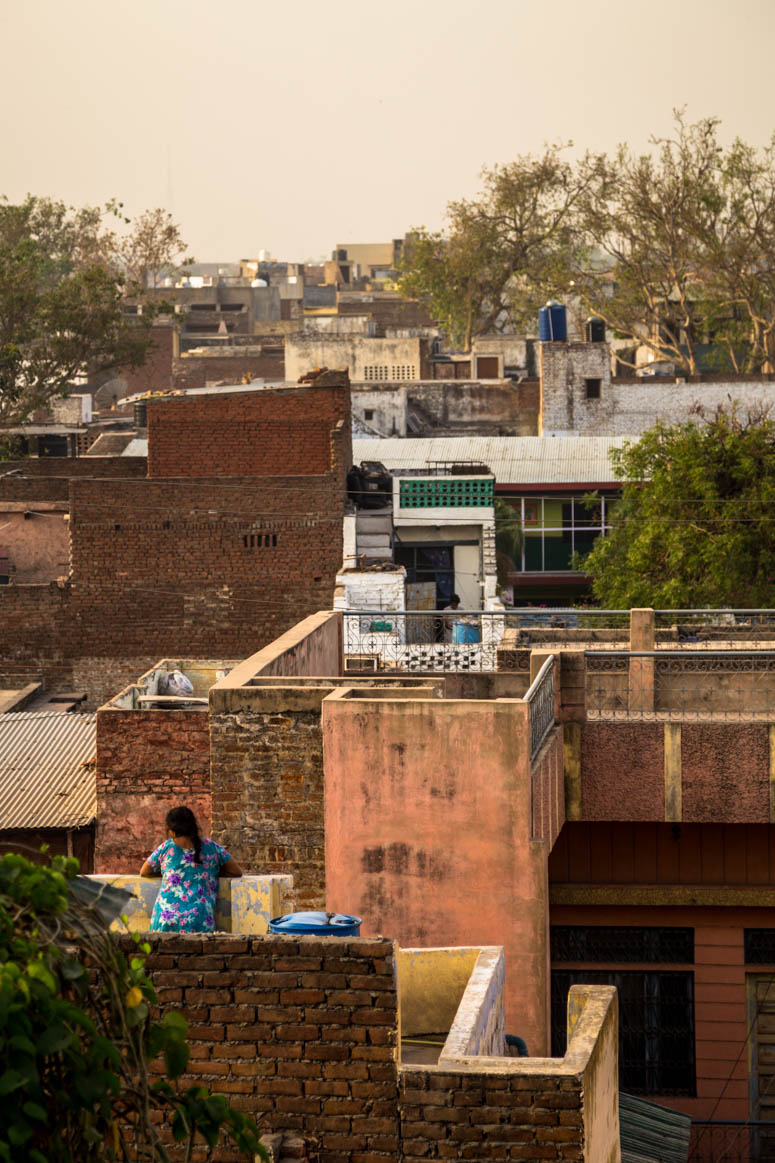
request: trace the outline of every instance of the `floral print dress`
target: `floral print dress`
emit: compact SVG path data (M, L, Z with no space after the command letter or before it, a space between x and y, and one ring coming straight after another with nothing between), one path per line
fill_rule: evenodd
M154 873L162 875L162 883L152 913L150 925L152 931L212 932L215 928L215 908L218 891L219 869L230 860L230 853L216 842L206 838L201 841L200 865L195 863L193 850L181 848L173 839L164 840L147 859Z

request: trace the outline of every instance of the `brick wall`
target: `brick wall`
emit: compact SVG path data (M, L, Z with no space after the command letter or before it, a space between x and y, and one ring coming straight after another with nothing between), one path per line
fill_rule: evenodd
M149 934L152 951L148 964L163 1008L175 1008L189 1020L190 1063L183 1085L201 1084L227 1096L234 1107L259 1120L262 1132L293 1130L320 1141L320 1163L380 1163L398 1158L396 1054L398 1011L393 942L385 940L336 939ZM215 1163L235 1163L244 1157L223 1147L206 1156ZM135 948L128 938L121 938L126 951Z
M496 1074L430 1071L417 1067L404 1067L400 1073L400 1131L404 1159L425 1158L536 1160L580 1160L585 1159L581 1084L579 1079L535 1074Z
M335 383L328 387L324 381L295 388L167 399L148 403L149 477L261 476L323 475L333 471L342 481L351 462L349 385L345 374L331 373Z
M186 356L172 360L172 385L175 389L203 387L210 383L240 383L245 375L253 379L262 379L281 382L285 377L285 364L283 351L274 349L257 355L242 355Z
M136 873L149 854L166 836L164 818L168 809L178 803L184 803L195 812L202 835L209 835L211 826L209 721L206 710L125 710L103 708L97 715L97 759L96 772L98 815L95 850L95 872Z
M211 766L213 838L233 849L240 862L264 872L292 872L299 909L325 907L324 779L320 703L331 688L306 691L281 689L260 692L266 710L211 714Z
M145 457L104 456L87 458L75 457L32 457L2 462L3 482L28 478L80 478L85 477L116 478L142 478L146 476L147 462ZM19 469L20 477L8 477L6 474Z

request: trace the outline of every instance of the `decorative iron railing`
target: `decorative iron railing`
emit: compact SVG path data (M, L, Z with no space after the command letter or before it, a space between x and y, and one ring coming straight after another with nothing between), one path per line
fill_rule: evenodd
M688 1163L775 1163L775 1121L736 1121L694 1120L692 1124Z
M545 661L524 697L529 707L530 741L530 758L533 762L555 721L555 695L554 672L555 660L553 654Z
M717 720L755 720L775 723L775 650L683 650L642 652L618 651L585 651L585 699L587 720L662 720L666 721Z
M358 672L395 671L405 673L432 673L491 672L498 669L498 647L504 634L505 618L501 613L452 611L423 612L349 611L343 613L344 671ZM507 668L529 670L529 654L525 652L519 660L513 655L502 664Z

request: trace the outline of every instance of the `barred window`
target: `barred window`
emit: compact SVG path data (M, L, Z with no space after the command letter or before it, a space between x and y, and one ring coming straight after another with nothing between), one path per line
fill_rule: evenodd
M744 929L744 956L746 964L775 964L775 928Z
M607 984L617 987L619 1000L619 1079L621 1089L634 1094L695 1096L696 1092L693 973L661 971L612 971L575 969L571 970L553 970L551 977L552 1057L563 1057L567 1046L566 1025L567 999L570 987L575 984Z
M694 963L694 930L690 927L580 926L551 926L551 957L553 962L624 963L654 963L685 964Z

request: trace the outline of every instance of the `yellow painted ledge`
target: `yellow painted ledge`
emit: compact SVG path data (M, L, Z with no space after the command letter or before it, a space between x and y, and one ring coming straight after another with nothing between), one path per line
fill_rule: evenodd
M267 933L270 919L293 910L293 877L288 875L266 875L220 879L216 910L216 931L256 935ZM161 883L160 879L141 878L135 875L105 874L89 876L92 881L110 884L132 893L133 901L128 903L125 911L126 921L116 920L110 929L121 931L148 932L151 916Z

